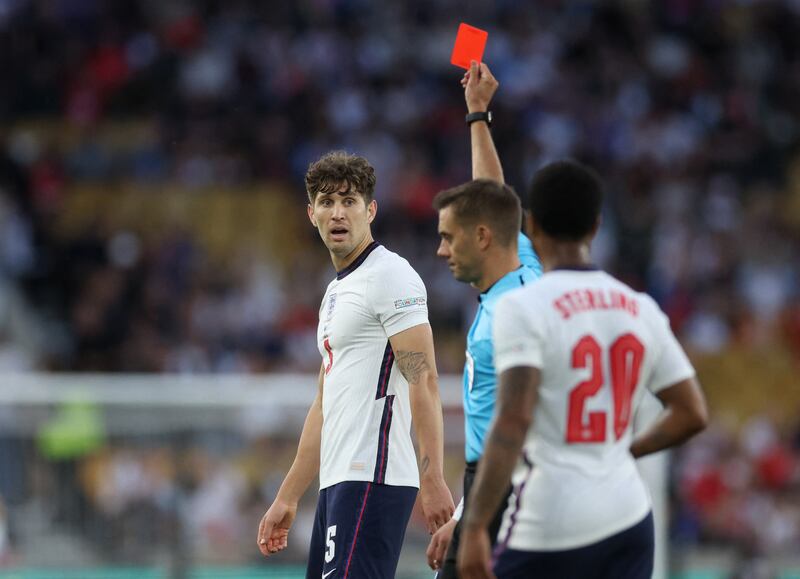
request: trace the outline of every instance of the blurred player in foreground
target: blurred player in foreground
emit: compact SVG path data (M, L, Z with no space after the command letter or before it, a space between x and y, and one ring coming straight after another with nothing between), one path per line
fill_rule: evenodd
M530 231L546 272L538 282L506 294L496 308L494 324L495 363L499 376L497 411L464 516L458 565L462 579L493 578L488 527L506 491L513 470L513 490L504 518L493 572L500 578L577 578L650 579L653 570L654 536L650 499L633 459L677 445L703 429L707 421L706 404L690 363L670 329L668 320L649 296L635 291L590 264L590 244L599 227L602 198L601 184L595 174L578 163L563 160L537 172L530 191ZM662 401L665 408L652 425L633 440L632 419L646 388Z
M465 454L466 464L463 481L464 497L469 493L495 406L496 381L491 334L494 309L498 300L504 293L532 282L541 275L541 266L529 239L520 232L522 213L518 196L511 188L503 184L504 175L490 132L488 114L489 105L498 85L486 64L473 62L463 81L471 136L473 181L440 193L434 200L434 207L439 211L439 232L441 240L437 254L447 260L454 277L458 280L472 285L480 291L478 311L467 336L466 360L463 381L463 396L466 442ZM456 560L460 531L459 519L468 506L463 498L453 518L432 537L427 553L428 565L439 570L438 579L451 579L457 577ZM499 507L490 527L490 537L494 542L502 520L503 508Z
M443 477L443 446L442 415L431 328L428 323L425 285L407 261L374 241L369 227L377 212L374 170L364 158L333 151L310 166L305 179L309 200L308 215L329 251L337 274L326 290L319 313L318 346L323 360L319 375L318 392L305 421L296 457L273 503L260 522L257 545L266 557L287 547L289 529L295 517L298 500L319 472L320 491L306 574L308 579L393 579L406 528L419 489L429 532L433 532L450 519L455 507ZM410 434L412 417L419 445L419 468Z

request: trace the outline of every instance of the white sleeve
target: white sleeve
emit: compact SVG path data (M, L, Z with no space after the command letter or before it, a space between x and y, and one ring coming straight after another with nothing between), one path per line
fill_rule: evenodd
M459 522L463 514L464 506L464 498L462 497L460 501L456 507L451 519L454 519Z
M407 262L402 261L400 265L390 273L386 270L376 272L371 282L369 298L375 312L389 337L417 325L428 323L427 292L421 278Z
M513 367L524 366L542 368L544 353L543 329L540 316L529 316L526 308L522 307L513 292L500 298L495 310L493 324L494 360L497 374Z
M648 388L654 393L687 379L692 378L695 374L695 370L671 329L669 319L653 301L655 312L655 319L653 324L656 343L662 345L654 364L653 371Z

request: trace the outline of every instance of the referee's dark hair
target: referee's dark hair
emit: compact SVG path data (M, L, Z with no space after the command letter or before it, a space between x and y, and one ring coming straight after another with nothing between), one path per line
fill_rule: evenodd
M433 200L433 208L438 211L450 206L456 219L463 224L476 225L482 222L490 227L499 244L507 247L515 243L521 226L522 213L519 197L511 187L503 183L484 178L474 180L438 193Z
M578 241L592 233L599 219L603 201L603 188L600 178L592 169L574 160L562 160L547 165L535 173L529 192L529 208L536 223L546 234L555 239L565 241Z

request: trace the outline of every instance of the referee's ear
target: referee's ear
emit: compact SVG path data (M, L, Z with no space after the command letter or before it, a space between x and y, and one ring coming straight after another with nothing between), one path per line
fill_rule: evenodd
M478 225L475 232L478 245L481 250L486 250L491 244L493 236L493 233L490 228L484 225Z

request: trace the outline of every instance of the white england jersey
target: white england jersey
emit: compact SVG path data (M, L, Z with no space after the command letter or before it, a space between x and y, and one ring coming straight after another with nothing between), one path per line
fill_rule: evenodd
M417 325L428 323L426 289L420 277L405 259L373 241L351 265L337 274L337 278L329 284L321 305L317 338L324 365L323 398L323 420L320 463L320 489L345 481L367 481L398 486L419 486L418 468L411 436L411 416L408 383L397 368L389 337Z
M495 362L498 374L515 366L537 367L541 372L538 401L522 454L512 478L513 490L499 536L512 550L562 550L584 546L611 536L641 521L651 509L650 498L629 451L632 440L632 420L646 388L653 393L693 376L694 370L671 330L668 319L649 296L635 291L606 273L596 270L557 270L545 274L539 281L504 295L496 309L494 324Z

